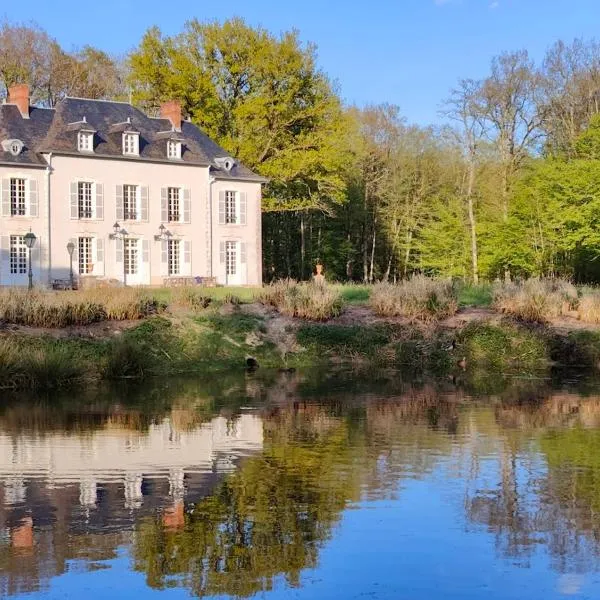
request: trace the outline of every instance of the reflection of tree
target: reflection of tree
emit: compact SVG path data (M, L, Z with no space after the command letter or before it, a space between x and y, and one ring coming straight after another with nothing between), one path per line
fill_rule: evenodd
M146 571L148 584L165 588L175 577L199 596L218 594L248 596L271 587L275 577L284 575L290 585L298 585L301 570L316 565L319 547L326 541L347 503L359 500L363 491L395 489L400 475L394 464L415 475L430 469L441 449L450 450L452 442L432 429L443 425L454 430L457 413L454 404L443 401L436 405L434 391L428 389L387 400L363 404L360 410L349 400L346 408L337 399L316 404L295 401L275 409L264 419L265 447L262 456L247 459L236 473L220 484L213 495L188 508L184 525L178 528L166 527L160 518L146 519L137 527L134 552L136 569Z
M146 571L149 585L160 587L167 585L171 577L177 575L198 595L226 593L238 596L246 596L271 587L274 577L283 573L291 585L298 585L300 570L316 564L318 548L329 535L334 524L347 501L357 497L359 487L356 473L343 467L349 463L353 449L347 444L348 430L343 422L338 422L335 427L329 427L306 444L283 443L285 432L270 430L271 444L262 456L247 459L238 470L217 488L214 494L193 506L187 513L184 528L164 528L160 519L146 519L137 527L135 551L136 568Z
M526 560L544 543L557 569L562 572L584 570L597 567L600 550L600 445L600 434L595 428L600 421L600 397L588 398L562 392L553 394L546 391L545 399L538 394L528 402L521 397L502 402L495 408L496 420L502 427L494 437L496 459L479 457L485 464L484 473L469 485L475 490L467 495L467 513L472 521L484 524L495 534L501 554ZM537 440L534 450L541 449L542 453L537 463L532 463L531 440ZM493 486L485 485L491 480L497 483Z

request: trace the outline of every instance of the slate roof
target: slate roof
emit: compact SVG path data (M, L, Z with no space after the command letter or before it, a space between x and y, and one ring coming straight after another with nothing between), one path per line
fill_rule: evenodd
M23 152L16 157L0 148L0 163L13 163L35 166L47 166L41 153L49 153L80 155L77 149L77 132L84 129L94 131L94 153L84 156L113 157L118 159L209 166L212 174L219 179L238 179L262 182L267 181L238 162L229 172L219 167L214 159L230 155L192 123L187 121L182 122L181 132L177 132L175 137L169 134L172 128L169 120L149 117L129 103L73 98L65 98L53 109L30 108L30 119L23 119L17 107L9 104L0 105L0 142L7 139L21 139L25 146ZM139 157L123 156L122 149L122 131L139 131ZM175 162L167 158L167 139L182 139L182 158Z

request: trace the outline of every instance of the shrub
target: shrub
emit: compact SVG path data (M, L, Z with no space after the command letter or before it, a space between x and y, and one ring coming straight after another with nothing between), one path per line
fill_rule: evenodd
M94 379L95 374L88 372L83 362L78 360L65 348L53 345L42 348L24 348L18 340L3 339L0 343L0 388L42 390L61 389L80 386Z
M182 287L180 288L174 288L172 295L172 302L175 304L193 311L199 311L208 307L212 301L210 297L203 294L202 291L191 287Z
M143 345L140 344L133 340L124 338L116 340L111 344L104 374L106 378L110 379L127 378L140 378L144 376L144 372L148 365L149 361L149 357Z
M570 282L560 279L543 279L534 278L521 282L511 282L494 285L493 293L493 306L498 310L524 321L544 323L569 311L577 304L577 290Z
M265 288L259 297L259 301L266 305L273 306L281 313L289 316L298 317L310 320L323 321L342 314L343 302L339 291L322 284L308 283L299 283L294 280L289 279L275 282Z
M600 323L600 292L593 290L595 291L585 291L583 296L578 300L577 310L578 318L582 321L590 323Z
M106 320L136 320L162 311L167 306L144 290L129 288L100 288L81 291L49 292L11 289L0 293L0 320L11 323L36 327L58 328L70 326L87 325Z
M383 282L375 285L371 294L370 303L376 313L383 316L402 316L427 322L442 319L455 314L458 308L457 293L451 281L447 280L429 278L421 275L416 275L409 279L395 284Z

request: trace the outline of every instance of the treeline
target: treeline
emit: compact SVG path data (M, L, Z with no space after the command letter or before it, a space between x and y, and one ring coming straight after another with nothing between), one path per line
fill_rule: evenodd
M165 37L158 28L151 28L125 60L119 61L92 47L72 54L63 50L39 28L6 24L0 31L0 75L4 84L24 79L32 83L38 100L50 105L64 94L98 97L129 97L142 109L153 113L164 99L180 98L189 117L236 157L271 180L264 190L264 273L268 280L280 277L307 278L320 261L331 279L366 281L403 278L414 272L464 277L472 280L537 275L561 275L580 281L600 281L600 161L600 44L593 41L556 42L538 65L524 51L508 52L492 59L488 76L481 80L461 79L440 105L441 125L425 127L408 124L396 106L385 104L361 108L344 106L334 83L318 68L315 46L303 43L295 31L275 35L235 18L221 23L189 21L179 35ZM40 47L45 60L29 59L27 51ZM65 80L60 61L74 65ZM42 42L25 44L25 32ZM62 58L56 62L46 58L54 54ZM10 50L20 43L20 52Z

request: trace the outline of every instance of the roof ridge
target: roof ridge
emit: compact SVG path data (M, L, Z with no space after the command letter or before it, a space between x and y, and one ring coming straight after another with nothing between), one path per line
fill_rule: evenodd
M100 102L109 103L122 104L130 106L135 109L138 110L134 105L129 102L125 101L112 100L102 99L94 99L81 97L69 96L65 96L64 100L70 99L77 100L82 100L92 102Z

